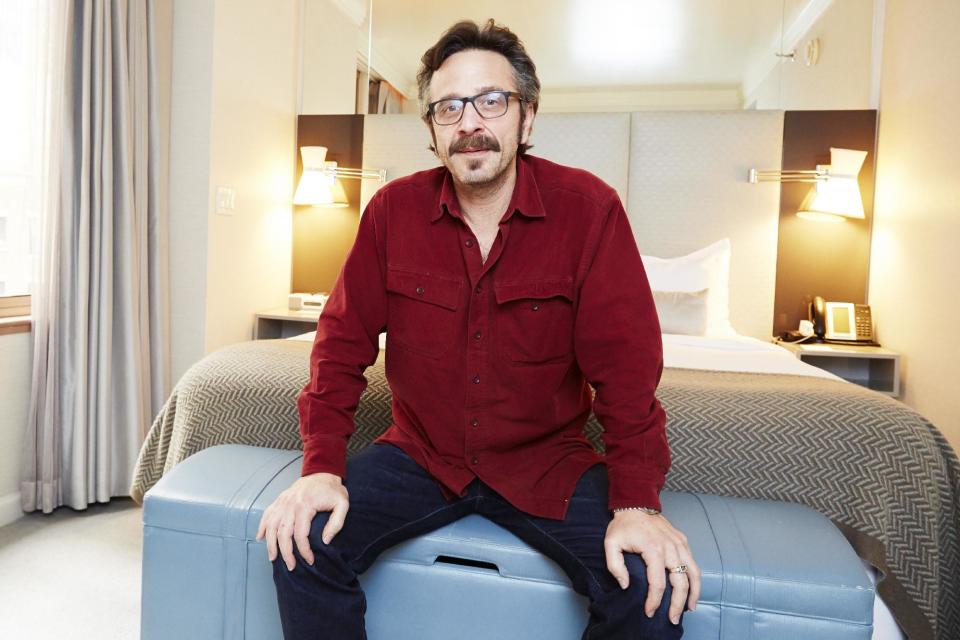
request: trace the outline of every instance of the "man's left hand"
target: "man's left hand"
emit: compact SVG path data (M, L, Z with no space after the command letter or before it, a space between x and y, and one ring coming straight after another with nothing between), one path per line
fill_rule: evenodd
M677 625L685 603L689 595L689 609L694 610L700 594L701 571L694 561L685 535L673 527L663 515L652 515L637 511L616 512L607 529L604 544L608 570L625 590L629 585L629 575L623 556L624 552L639 553L645 562L649 587L644 607L648 617L652 617L660 604L666 585L666 570L681 564L687 565L687 573L668 573L673 590L668 617Z

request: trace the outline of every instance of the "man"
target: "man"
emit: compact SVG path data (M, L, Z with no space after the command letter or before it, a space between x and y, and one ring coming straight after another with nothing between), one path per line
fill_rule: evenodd
M256 537L268 540L285 638L362 638L365 600L357 578L385 548L473 513L481 513L554 559L569 574L575 589L592 600L585 639L680 638L683 608L695 609L701 577L684 535L659 514L659 493L670 464L663 411L654 395L662 369L661 336L652 297L624 210L614 190L590 174L526 155L540 91L534 65L515 34L491 21L482 28L471 22L456 23L423 57L418 77L422 112L442 167L392 181L376 194L363 215L357 237L320 318L310 361L311 378L298 399L304 448L302 476L265 511ZM377 359L379 333L388 330L386 373L392 390L394 425L347 462L344 455L367 366ZM604 428L606 457L600 457L581 433L592 406ZM592 403L588 383L597 390Z

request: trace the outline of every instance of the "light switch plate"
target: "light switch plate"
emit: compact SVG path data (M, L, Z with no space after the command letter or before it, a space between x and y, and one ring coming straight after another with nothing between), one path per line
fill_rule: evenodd
M226 215L233 215L235 212L235 198L236 190L230 187L218 186L216 192L216 213Z

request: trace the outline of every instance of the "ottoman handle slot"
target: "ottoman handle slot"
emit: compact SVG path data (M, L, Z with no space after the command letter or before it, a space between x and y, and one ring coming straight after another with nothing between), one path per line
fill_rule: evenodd
M441 563L474 567L500 574L499 569L495 563L444 555L440 555L435 558L434 564Z

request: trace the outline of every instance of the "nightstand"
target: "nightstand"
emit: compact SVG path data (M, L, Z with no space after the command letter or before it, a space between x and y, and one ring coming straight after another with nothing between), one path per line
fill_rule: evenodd
M788 350L801 360L811 365L829 372L848 381L894 397L899 396L900 379L899 379L900 357L898 353L881 347L811 343L794 344L783 342L776 343Z
M272 309L255 314L254 340L286 338L308 332L316 329L320 313L319 309L295 310L283 307Z

